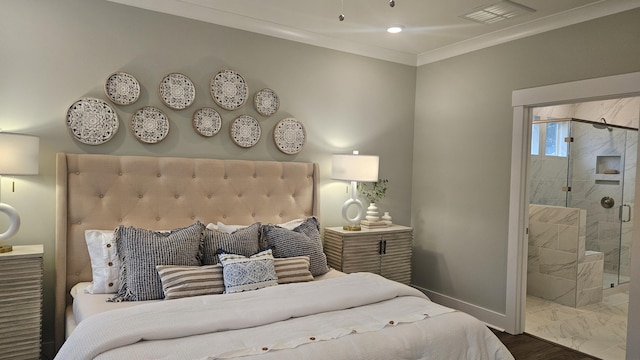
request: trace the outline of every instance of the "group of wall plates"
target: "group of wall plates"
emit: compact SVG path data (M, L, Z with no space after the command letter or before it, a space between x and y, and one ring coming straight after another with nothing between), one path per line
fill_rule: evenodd
M100 98L86 97L75 101L67 110L66 123L73 137L80 142L89 145L98 145L108 142L117 133L119 126L118 115L110 104ZM245 104L249 96L249 90L246 80L239 73L224 68L212 77L209 88L212 99L221 108L229 111L238 109ZM170 124L168 116L159 108L152 106L144 106L135 112L131 119L131 131L139 141L150 144L158 143L168 135ZM159 84L158 93L163 104L174 110L185 110L195 101L196 88L193 82L185 75L178 73L172 73L165 76ZM117 72L108 76L104 86L106 96L113 104L124 106L133 104L139 99L141 88L139 83L133 75L123 72ZM295 154L301 151L306 141L306 132L302 123L293 118L284 118L277 123L274 130L274 142L280 151L286 154ZM234 143L240 147L249 148L257 144L262 134L260 123L253 117L248 115L239 115L230 124L230 136ZM213 107L203 107L194 112L192 122L194 130L202 136L209 137L216 135L222 127L222 117ZM280 102L276 92L268 88L256 91L253 101L254 108L261 116L270 117L278 111Z

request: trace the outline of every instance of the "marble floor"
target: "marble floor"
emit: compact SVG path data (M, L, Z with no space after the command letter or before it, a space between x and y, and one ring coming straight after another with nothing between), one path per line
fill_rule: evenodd
M625 360L628 301L629 297L628 286L620 286L612 289L606 289L601 303L575 308L566 306L531 296L527 296L526 309L525 332L530 334L580 351L605 360Z

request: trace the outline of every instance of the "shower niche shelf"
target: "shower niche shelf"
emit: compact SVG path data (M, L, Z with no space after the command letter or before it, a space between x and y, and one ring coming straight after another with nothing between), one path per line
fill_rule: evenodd
M596 156L596 167L595 182L596 184L611 185L619 185L622 178L621 169L622 157L618 155L609 155L605 156Z

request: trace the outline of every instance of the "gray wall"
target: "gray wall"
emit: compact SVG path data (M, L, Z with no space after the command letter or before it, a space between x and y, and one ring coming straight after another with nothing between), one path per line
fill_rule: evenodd
M413 284L503 314L506 306L506 265L512 121L511 95L513 90L632 72L640 71L640 43L637 38L640 33L640 8L496 46L419 67L417 76L412 203L412 221L415 228Z
M98 153L318 162L321 168L321 218L323 226L341 226L341 205L348 197L346 183L330 180L331 153L349 153L356 148L363 154L380 154L380 176L389 179L389 191L379 205L382 211L390 211L396 223L410 224L412 145L416 68L320 48L98 0L2 1L0 17L0 127L5 131L33 134L41 137L40 175L15 178L17 192L11 193L11 179L2 179L2 201L11 204L22 214L22 228L9 244L45 244L44 341L51 341L53 328L55 171L54 156L55 152ZM101 146L84 146L72 138L65 124L65 115L68 107L80 97L91 96L106 99L103 88L106 77L115 71L126 71L137 77L143 89L139 101L129 106L114 106L120 118L120 130L112 140ZM241 109L231 112L217 108L223 119L223 129L212 138L201 137L192 129L191 118L194 111L203 106L216 106L207 91L212 76L221 68L232 68L241 73L249 84L251 99ZM158 106L169 116L171 129L167 139L156 145L142 144L133 137L128 128L131 114L144 105ZM196 102L184 111L171 110L163 105L156 94L160 79L170 72L180 72L190 77L197 87ZM283 155L273 144L272 135L276 121L289 116L297 118L306 127L308 138L305 148L296 156ZM255 147L246 150L233 144L228 134L229 123L241 113L257 117L262 126L263 136ZM260 117L251 105L254 92L265 87L275 89L281 101L280 111L270 118ZM0 223L0 230L6 229L6 223Z

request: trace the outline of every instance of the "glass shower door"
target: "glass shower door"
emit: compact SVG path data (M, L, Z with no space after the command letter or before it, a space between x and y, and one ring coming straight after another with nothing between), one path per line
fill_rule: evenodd
M572 121L570 130L572 141L569 146L569 185L571 189L567 194L567 207L581 208L587 210L585 250L602 252L604 256L604 274L603 287L612 287L619 284L618 278L621 268L621 242L623 229L629 220L628 204L623 200L624 186L627 130L595 124Z
M624 159L623 186L623 203L620 209L621 227L621 234L618 284L628 283L630 279L631 248L632 238L632 230L634 219L633 208L634 204L636 175L637 159L638 130L621 130L626 132L626 145Z

